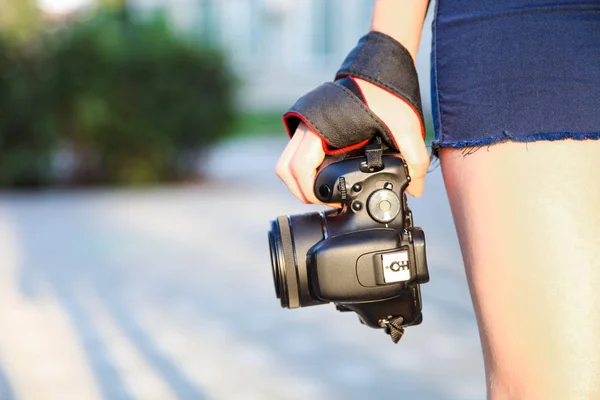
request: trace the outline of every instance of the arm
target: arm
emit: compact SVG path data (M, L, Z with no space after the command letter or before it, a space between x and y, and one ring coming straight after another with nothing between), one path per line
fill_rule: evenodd
M424 179L429 163L429 156L421 134L421 123L412 110L400 99L372 84L360 79L356 79L364 94L368 104L375 114L387 124L396 140L398 146L407 162L412 180L407 193L417 197L421 196L424 186ZM425 18L430 0L375 0L371 29L386 34L402 44L409 52L415 62Z
M404 45L415 59L419 45L425 17L430 0L374 0L374 6L371 30L380 32L388 35Z
M429 162L429 157L422 135L421 122L418 116L404 101L375 85L360 79L355 79L361 90L369 107L389 128L398 146L408 165L411 181L408 193L419 198L422 194L425 176ZM320 137L305 125L301 124L283 152L277 165L276 173L296 197L305 203L319 203L312 190L318 166L323 162L325 155ZM402 44L415 60L420 41L421 33L429 0L375 0L371 29L386 34Z

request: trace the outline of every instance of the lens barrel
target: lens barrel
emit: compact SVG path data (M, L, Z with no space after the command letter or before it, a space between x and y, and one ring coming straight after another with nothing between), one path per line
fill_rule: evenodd
M318 212L294 216L281 216L271 222L271 227L268 236L273 276L276 296L280 299L282 308L295 308L326 303L316 298L311 294L309 276L306 256L311 247L323 239L323 225L322 217Z
M282 308L295 308L299 307L299 299L297 287L294 256L294 248L289 223L285 217L280 217L276 220L271 222L271 229L269 232L269 244L271 255L271 259L276 296L280 299Z

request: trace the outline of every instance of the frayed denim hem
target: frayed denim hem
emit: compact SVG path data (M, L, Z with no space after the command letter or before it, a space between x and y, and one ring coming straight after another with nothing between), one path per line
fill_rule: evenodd
M600 140L600 132L575 133L573 132L555 132L520 135L514 135L504 130L502 135L489 137L481 139L477 139L461 141L452 141L436 140L432 141L432 155L436 156L440 148L471 148L485 146L489 146L509 141L518 142L554 141L567 139L580 140Z

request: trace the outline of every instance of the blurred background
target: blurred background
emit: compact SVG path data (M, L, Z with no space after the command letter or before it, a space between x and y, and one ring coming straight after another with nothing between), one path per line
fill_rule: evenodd
M339 314L332 305L284 311L275 297L266 235L271 218L322 209L297 202L273 173L275 164L287 141L281 120L282 113L301 95L331 78L344 58L370 26L371 0L0 0L0 400L137 399L485 399L485 382L478 335L452 219L439 168L428 173L424 197L410 200L416 223L426 231L431 282L423 286L424 324L409 329L397 346L382 332L362 326L353 313ZM432 17L428 14L417 62L425 110L429 119L429 59Z

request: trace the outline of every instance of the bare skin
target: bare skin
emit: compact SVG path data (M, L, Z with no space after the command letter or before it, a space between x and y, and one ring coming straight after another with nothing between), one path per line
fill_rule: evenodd
M440 153L441 165L466 269L472 298L478 321L487 377L488 399L497 400L577 400L600 399L600 177L600 141L565 141L556 142L504 143L481 149L466 157L457 149L442 149ZM389 127L408 165L412 178L409 193L417 198L423 192L424 178L429 160L417 117L407 105L392 95L366 82L358 80L369 106ZM319 137L306 126L301 126L284 151L276 169L278 175L302 202L319 203L312 192L315 171L325 158ZM372 29L386 33L405 45L414 57L418 47L427 1L419 0L378 0L375 5Z
M505 143L482 149L466 157L458 150L441 150L441 160L444 178L458 234L482 339L490 399L577 399L600 399L600 182L596 174L600 169L600 141L559 141L561 142Z

